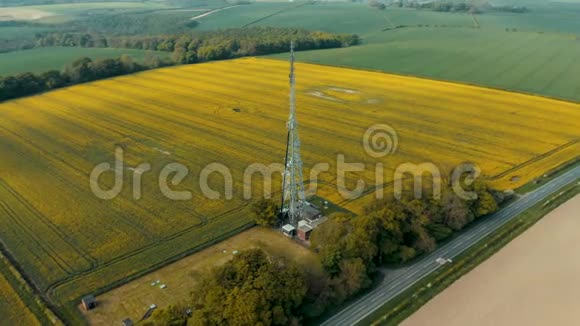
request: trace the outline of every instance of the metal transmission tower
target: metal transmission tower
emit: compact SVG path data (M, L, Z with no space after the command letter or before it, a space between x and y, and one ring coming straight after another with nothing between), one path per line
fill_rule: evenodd
M285 164L285 168L283 180L282 214L287 214L289 220L289 224L296 226L302 214L303 205L305 201L305 195L302 168L302 162L300 154L300 142L297 128L295 95L294 50L294 42L291 42L290 51L290 73L289 77L290 85L290 111L287 125L288 131Z

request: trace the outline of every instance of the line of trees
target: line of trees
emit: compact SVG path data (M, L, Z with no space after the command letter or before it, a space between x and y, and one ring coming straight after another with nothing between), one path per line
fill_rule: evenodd
M50 33L37 36L36 46L104 47L137 49L173 52L173 58L176 63L191 63L234 58L246 56L260 55L287 52L291 40L295 41L299 50L323 49L351 46L359 43L359 36L352 34L338 34L287 28L261 27L254 27L250 28L239 28L187 34L154 36L133 36L115 37L99 34L75 33Z
M129 56L125 55L117 58L98 59L94 61L86 57L76 60L62 71L53 70L40 74L24 73L13 76L0 77L0 101L17 98L75 84L132 73L162 66L170 64L170 62L164 62L156 56L146 56L143 64L137 63Z
M378 201L367 207L365 214L357 217L342 213L336 214L312 232L310 248L316 252L324 269L323 276L313 274L309 271L299 271L293 263L270 256L258 249L237 256L227 264L203 275L193 288L191 301L158 311L153 317L152 325L297 325L321 315L330 308L338 306L370 286L378 266L388 263L404 263L421 254L433 251L437 244L474 221L492 213L508 198L504 193L494 191L481 182L476 182L467 189L477 194L477 199L465 200L456 195L450 188L445 189L438 201L431 197L419 199L408 197L401 200L390 200ZM277 204L263 200L253 206L256 221L266 225L276 224L273 218L277 211ZM183 314L189 308L193 308L193 315Z
M172 52L173 62L162 61L157 56L147 55L143 64L136 63L127 55L116 59L101 59L93 61L88 58L82 58L74 62L63 71L51 71L41 74L25 73L14 76L0 77L0 101L26 96L65 86L122 75L173 64L185 64L235 58L245 56L287 52L291 40L295 41L299 50L331 48L358 44L359 40L358 36L349 34L335 34L283 28L273 28L258 27L243 29L230 29L205 33L147 37L112 37L95 34L73 33L53 33L38 35L36 46L104 47L125 48Z
M368 2L368 3L370 7L375 8L381 10L385 10L386 8L386 7L385 3L377 0L372 0Z
M386 263L404 263L421 254L433 251L437 243L444 240L473 221L496 211L505 200L503 193L491 190L483 182L476 182L470 187L477 195L477 199L465 200L456 195L450 188L444 189L440 199L426 198L418 199L411 197L395 200L377 201L367 208L365 214L354 219L334 219L322 225L312 233L312 246L318 250L322 263L331 275L340 271L339 262L346 257L362 257L370 271L376 266Z
M500 12L521 13L525 13L529 11L526 7L521 6L501 5L493 5L488 2L476 5L465 2L442 0L424 2L413 0L399 0L397 1L391 2L390 6L399 7L412 8L437 11L438 12L459 12L475 14L479 14L485 12Z
M503 5L493 5L489 3L487 3L482 6L483 10L499 12L520 13L526 13L530 10L528 8L523 6Z
M112 36L169 34L190 32L200 24L195 20L191 20L192 13L185 11L181 12L177 11L168 12L163 10L153 9L140 9L142 10L127 12L122 10L115 12L105 11L93 11L83 14L80 19L73 20L65 25L63 24L55 26L57 30L65 32L88 33L97 33Z

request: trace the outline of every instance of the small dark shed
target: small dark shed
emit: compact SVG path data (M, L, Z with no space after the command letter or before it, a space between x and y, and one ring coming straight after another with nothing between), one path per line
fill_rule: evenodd
M86 295L88 296L83 297L81 301L83 308L88 311L93 309L96 308L97 304L97 302L95 296L91 295Z
M134 324L132 320L128 318L124 320L123 319L123 324L121 325L126 326L133 326Z

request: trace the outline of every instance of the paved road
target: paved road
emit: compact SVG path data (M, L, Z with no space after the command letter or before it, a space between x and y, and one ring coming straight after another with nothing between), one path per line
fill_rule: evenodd
M355 301L323 323L322 326L347 325L352 325L356 324L379 308L385 303L404 291L441 266L435 261L438 257L449 258L454 258L504 224L535 204L544 200L551 194L568 184L574 182L580 178L580 165L538 188L534 191L523 196L508 206L492 215L487 217L477 224L461 233L457 237L411 265L398 269L388 271L381 284L366 295Z

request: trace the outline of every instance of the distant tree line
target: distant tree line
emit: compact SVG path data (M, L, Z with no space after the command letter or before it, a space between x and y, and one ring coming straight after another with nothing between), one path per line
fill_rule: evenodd
M386 7L385 3L377 0L372 0L368 2L369 6L377 9L382 10L386 9Z
M431 10L439 12L457 12L481 13L481 12L477 6L472 4L468 4L464 2L440 1L435 1L431 2L426 2L414 4L414 7L418 9L424 9Z
M74 15L73 20L61 23L48 24L33 20L25 21L0 21L0 27L21 27L25 30L38 30L42 33L54 32L67 33L104 34L110 37L115 36L145 35L178 34L192 32L198 25L197 21L191 19L192 13L187 11L140 9L118 9L112 10L95 8L88 11L80 13ZM7 37L0 38L0 52L6 52L27 49L35 46L35 35L30 33L26 33L21 36Z
M286 28L260 27L240 28L198 33L143 37L145 36L114 37L98 34L76 33L50 33L37 36L37 46L104 47L137 49L173 52L173 58L176 63L191 63L234 58L248 56L287 52L291 40L295 41L299 50L323 49L351 46L359 43L358 35L351 34L335 34L323 32L316 32Z
M152 325L298 325L321 315L330 308L338 306L370 286L377 267L387 263L405 263L421 254L433 251L439 242L443 241L472 222L496 211L509 197L502 192L496 192L481 182L476 182L466 189L477 194L477 198L466 200L459 197L448 187L444 190L439 200L429 196L419 199L411 197L378 201L367 207L365 214L356 217L342 213L331 215L329 220L314 230L311 236L311 249L315 251L324 269L324 276L316 275L310 271L298 270L293 263L270 256L258 249L241 254L225 265L203 274L193 287L191 300L159 311L153 315ZM253 205L255 220L261 225L274 225L278 207L274 202L263 200ZM193 315L184 314L191 307Z
M525 13L529 11L530 10L526 7L522 6L504 5L493 5L489 3L487 3L482 6L483 10L490 11L500 12L519 13Z
M419 199L409 197L398 200L378 201L367 207L364 215L352 219L328 221L313 232L312 239L313 246L318 249L323 264L330 274L334 274L340 271L339 264L344 257L362 257L370 271L384 263L403 263L421 254L434 250L437 243L444 240L470 223L480 218L495 212L506 199L504 193L491 190L483 182L475 182L469 189L477 194L477 199L467 200L460 198L450 188L444 189L438 201L430 197Z
M93 10L82 15L80 19L77 19L66 24L57 25L57 29L64 32L87 33L97 33L112 36L141 35L174 34L189 32L200 24L195 20L191 20L192 12L169 11L148 9L138 11L126 12L119 10L116 12Z
M336 34L289 29L256 27L245 29L230 29L213 32L151 37L111 37L95 34L73 33L51 33L38 36L36 46L103 47L126 48L172 52L173 62L164 62L156 56L146 56L144 64L135 63L127 55L116 59L101 59L94 61L88 58L82 58L74 62L63 71L52 71L42 74L25 73L14 76L0 77L0 101L21 97L61 87L135 72L167 65L193 63L235 58L245 56L287 52L291 40L295 41L299 50L331 48L359 44L358 36L347 34Z
M459 12L475 14L479 14L485 12L502 12L521 13L525 13L529 11L526 7L521 6L501 5L493 5L488 2L480 4L475 4L466 2L458 1L439 0L433 1L401 0L397 0L390 3L390 5L396 7L413 8L427 10L431 10L439 12Z
M40 74L24 73L13 76L0 77L0 101L26 96L58 88L85 82L122 75L170 64L170 62L164 62L156 56L146 56L143 64L133 62L131 57L125 55L118 58L98 59L94 61L89 58L82 58L75 61L69 65L62 71L50 71Z

